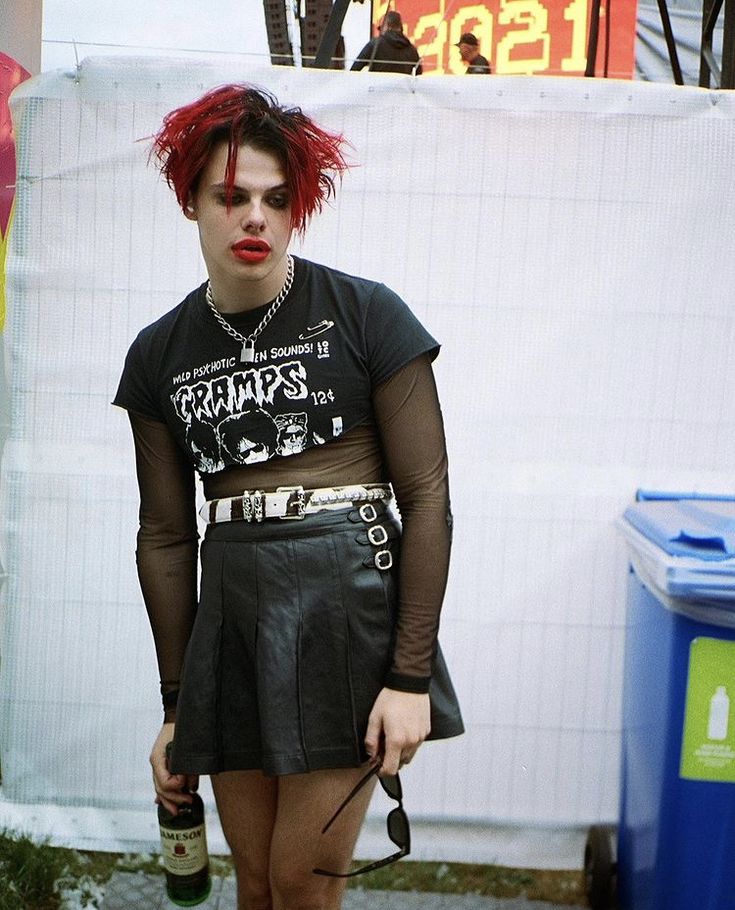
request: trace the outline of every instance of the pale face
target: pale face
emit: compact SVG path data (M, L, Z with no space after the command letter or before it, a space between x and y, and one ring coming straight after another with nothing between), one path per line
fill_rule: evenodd
M186 215L198 225L201 248L216 305L223 312L234 312L262 305L276 296L284 283L287 271L286 255L292 232L290 223L291 207L287 184L280 162L276 156L248 145L239 146L231 206L228 212L224 179L227 157L227 145L224 141L216 147L203 171Z
M459 50L462 61L469 63L477 54L478 50L477 46L465 43L459 43Z

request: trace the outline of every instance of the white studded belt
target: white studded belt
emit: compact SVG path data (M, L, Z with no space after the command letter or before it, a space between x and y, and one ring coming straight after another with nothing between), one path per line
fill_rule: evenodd
M392 498L392 490L389 484L364 484L347 486L307 489L300 486L279 487L274 491L246 490L240 495L207 501L198 512L203 520L210 524L239 520L260 522L267 519L302 519L307 515L326 510L337 510L351 508L354 503L363 503L378 500L384 501Z

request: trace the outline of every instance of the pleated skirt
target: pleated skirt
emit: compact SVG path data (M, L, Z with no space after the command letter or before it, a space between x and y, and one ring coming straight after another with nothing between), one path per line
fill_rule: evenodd
M400 553L400 525L382 503L375 503L375 515L368 510L325 511L298 521L230 522L209 526L201 550L202 571L199 609L184 661L171 765L172 772L209 774L223 771L259 769L269 775L301 773L319 769L358 766L368 759L363 743L369 714L389 668L395 635L397 576ZM432 740L451 737L464 732L459 705L440 649L437 653L430 691ZM384 528L384 533L366 532L377 524Z

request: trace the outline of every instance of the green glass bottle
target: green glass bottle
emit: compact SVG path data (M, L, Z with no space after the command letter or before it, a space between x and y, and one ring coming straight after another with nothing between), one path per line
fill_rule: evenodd
M192 793L192 803L181 807L175 816L160 804L158 808L158 817L167 894L170 900L177 905L185 907L194 906L206 900L211 890L204 810L204 804L198 793ZM165 750L169 756L171 744Z

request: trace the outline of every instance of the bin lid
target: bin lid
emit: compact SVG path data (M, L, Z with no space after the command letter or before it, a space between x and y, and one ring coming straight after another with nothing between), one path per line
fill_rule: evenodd
M619 523L628 543L632 566L642 581L654 590L658 597L675 609L680 609L683 602L716 605L719 612L728 612L727 625L735 624L735 498L719 497L707 500L701 498L691 499L655 498L637 502L626 509Z
M692 557L705 561L726 560L735 557L735 501L722 499L714 500L701 500L681 499L677 500L653 500L637 502L626 509L623 516L630 524L669 555Z

